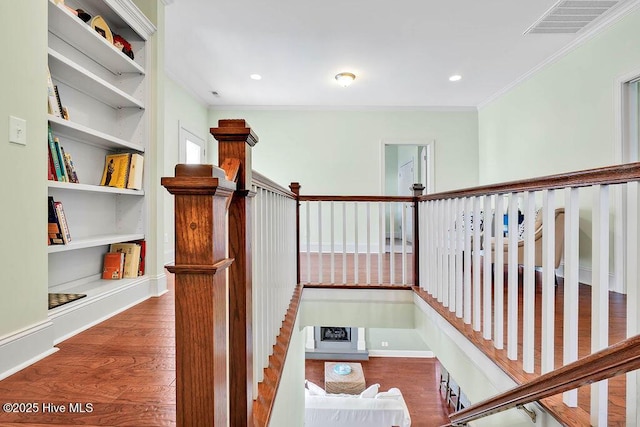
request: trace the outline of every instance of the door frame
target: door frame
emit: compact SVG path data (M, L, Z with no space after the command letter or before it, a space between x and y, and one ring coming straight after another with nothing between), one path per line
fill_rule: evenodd
M435 192L435 164L434 160L435 152L435 138L388 138L390 139L382 138L380 146L380 166L379 170L381 171L380 188L380 194L386 195L385 187L386 179L385 173L386 161L385 147L388 145L399 145L418 146L426 148L427 158L424 162L427 170L427 182L422 184L425 185L425 194L429 194Z

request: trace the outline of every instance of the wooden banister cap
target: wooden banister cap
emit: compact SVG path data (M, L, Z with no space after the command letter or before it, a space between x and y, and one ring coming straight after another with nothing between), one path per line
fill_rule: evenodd
M243 141L253 147L259 140L257 135L252 130L249 124L243 119L222 119L218 121L218 128L210 128L210 132L214 137L219 142Z

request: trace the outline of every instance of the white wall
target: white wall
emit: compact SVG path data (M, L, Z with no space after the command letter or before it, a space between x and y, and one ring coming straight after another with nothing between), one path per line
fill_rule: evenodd
M247 120L260 139L253 151L253 168L286 187L293 181L300 181L302 194L344 194L348 195L383 194L382 154L382 140L435 140L435 175L436 189L440 191L476 185L478 180L478 143L477 112L473 111L387 111L371 110L367 111L309 110L210 110L209 125L216 126L219 119L241 118Z
M46 76L47 58L47 2L33 0L23 1L0 1L0 50L4 58L0 72L0 158L0 197L3 205L0 233L2 240L0 247L0 268L2 272L0 283L0 353L5 339L47 320L47 222L47 144ZM10 115L26 120L27 146L8 143L8 119ZM22 360L31 358L36 354L21 354ZM0 374L6 361L0 356Z
M179 131L181 126L207 142L207 162L217 164L217 149L212 142L212 138L209 134L208 117L207 107L170 78L165 77L165 99L164 112L165 116L164 129L164 176L175 176L175 167L179 160ZM165 252L164 257L165 263L173 262L175 256L174 223L174 198L165 190L163 194L165 223Z

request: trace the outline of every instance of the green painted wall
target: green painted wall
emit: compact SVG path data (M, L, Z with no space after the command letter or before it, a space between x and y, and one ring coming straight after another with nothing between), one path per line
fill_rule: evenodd
M0 224L0 233L2 240L0 247L0 264L3 274L0 284L0 339L47 320L47 284L48 280L46 239L47 205L47 144L46 74L47 66L47 2L36 0L0 1L0 50L3 56L0 83L1 102L0 112L0 197L4 207ZM8 143L8 116L15 116L26 120L27 146Z
M510 91L479 110L479 175L481 184L485 184L609 165L616 163L614 155L617 142L615 104L618 79L633 72L640 74L640 11L635 11L607 30L555 62L549 65Z
M170 78L166 77L164 81L165 100L164 111L164 155L163 176L175 176L175 167L179 160L179 132L181 126L208 142L213 140L209 134L208 117L207 107ZM164 263L172 262L174 258L174 249L175 245L174 234L174 198L165 190L162 194L163 207L166 226L164 232L166 239L164 246L165 250ZM217 164L217 149L213 158L211 153L214 144L207 142L208 162Z
M429 111L411 111L263 110L210 110L209 119L211 126L216 126L219 119L242 118L248 122L259 136L260 140L253 150L253 168L284 186L293 181L301 182L303 194L381 194L383 178L382 163L382 140L416 140L435 139L435 183L438 191L476 185L478 178L478 132L476 111L439 112Z

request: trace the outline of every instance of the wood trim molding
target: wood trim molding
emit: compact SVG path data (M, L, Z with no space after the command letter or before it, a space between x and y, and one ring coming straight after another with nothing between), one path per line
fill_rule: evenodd
M299 201L333 201L356 202L412 202L416 199L412 196L350 196L340 195L342 196L334 195L299 195Z
M264 380L258 384L258 393L253 405L253 425L257 427L265 427L269 425L270 418L283 370L301 300L303 286L298 284L295 288L279 334L273 347L273 353L269 358L269 365L264 371Z
M562 393L566 391L606 379L640 368L640 335L636 335L564 366L508 391L450 415L451 425L465 425L471 421L509 409Z
M548 189L560 189L568 187L584 187L596 185L605 185L618 184L640 180L640 162L591 169L542 177L538 178L513 181L505 183L481 186L447 192L437 193L419 197L418 201L425 201L467 197L529 191L538 191Z

